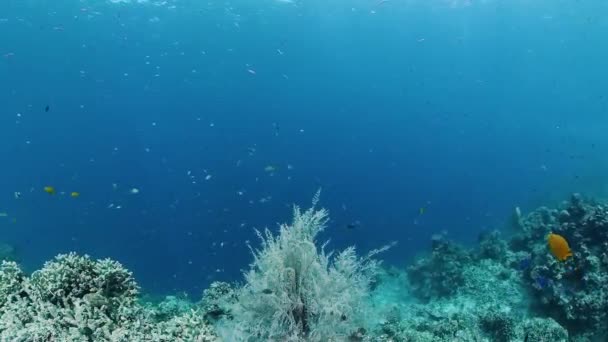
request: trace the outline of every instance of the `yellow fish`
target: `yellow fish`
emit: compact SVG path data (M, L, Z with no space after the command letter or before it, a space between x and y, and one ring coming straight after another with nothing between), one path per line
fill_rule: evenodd
M572 252L565 238L558 234L550 233L547 237L548 246L552 254L560 261L566 261L568 257L572 257Z
M55 188L52 186L45 186L44 189L45 192L51 195L54 195L56 192Z
M423 215L425 213L426 209L424 207L420 207L419 210L419 215Z
M80 193L78 192L71 192L70 196L73 198L76 198L80 196Z

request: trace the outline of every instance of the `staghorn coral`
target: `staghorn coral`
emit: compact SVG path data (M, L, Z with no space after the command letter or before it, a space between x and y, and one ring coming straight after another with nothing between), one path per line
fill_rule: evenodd
M132 273L128 271L118 262L108 259L96 261L91 260L89 256L79 256L74 253L57 255L54 260L46 263L42 269L33 273L31 277L32 288L40 298L56 304L61 300L67 298L82 298L88 294L98 294L112 301L132 301L137 297L139 289L133 278Z
M216 340L213 333L203 318L203 313L192 310L176 313L161 320L154 314L164 307L147 307L137 303L138 287L131 274L118 263L108 259L95 261L86 256L72 254L59 255L30 277L26 277L16 264L11 262L4 262L0 268L0 289L6 296L0 307L0 341L40 342L45 341L109 341L115 342L142 341L168 342L173 341L195 341L204 342Z
M13 296L17 295L21 290L25 275L15 261L3 261L0 265L0 312L2 312L7 301Z

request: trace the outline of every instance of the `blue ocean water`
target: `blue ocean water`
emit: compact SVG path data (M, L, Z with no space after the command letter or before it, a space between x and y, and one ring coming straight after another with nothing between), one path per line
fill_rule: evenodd
M0 176L1 241L15 245L26 268L35 269L58 253L73 251L121 260L148 292L161 293L184 291L197 296L213 280L241 280L241 272L252 260L247 241L256 246L255 228L272 227L291 218L291 204L308 205L316 190L322 188L321 205L329 209L333 221L322 238L332 240L328 248L339 249L355 244L362 252L398 240L398 245L384 255L385 263L401 266L428 248L431 235L444 231L453 239L470 244L484 230L502 227L516 205L528 209L565 198L572 191L605 196L608 142L603 136L607 126L608 52L603 46L608 27L600 15L608 10L606 2L536 1L274 1L5 1L0 2ZM44 186L54 186L56 195L43 192Z

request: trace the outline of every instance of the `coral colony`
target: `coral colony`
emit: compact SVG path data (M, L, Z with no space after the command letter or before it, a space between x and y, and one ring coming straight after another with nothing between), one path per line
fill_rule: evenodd
M282 225L276 235L267 230L259 233L261 247L253 251L253 263L244 276L244 284L213 283L198 302L172 295L157 303L146 300L129 271L115 260L97 260L74 254L60 255L30 275L25 274L16 262L5 260L0 267L0 341L356 341L527 341L606 341L608 325L608 204L573 195L570 201L554 209L542 207L526 215L516 210L508 238L496 231L481 235L477 248L467 249L447 240L441 235L433 236L430 253L403 269L381 267L376 255L389 247L380 248L360 258L352 247L337 253L326 252L316 235L327 227L328 211L316 208L317 195L311 208L304 211L295 206L293 223ZM573 256L559 258L548 247L548 234L559 235Z

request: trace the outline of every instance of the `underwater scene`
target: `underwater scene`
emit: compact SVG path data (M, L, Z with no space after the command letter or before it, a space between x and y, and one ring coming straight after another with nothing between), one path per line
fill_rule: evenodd
M521 0L1 0L0 15L0 342L247 341L378 342L608 342L608 47L608 1Z

